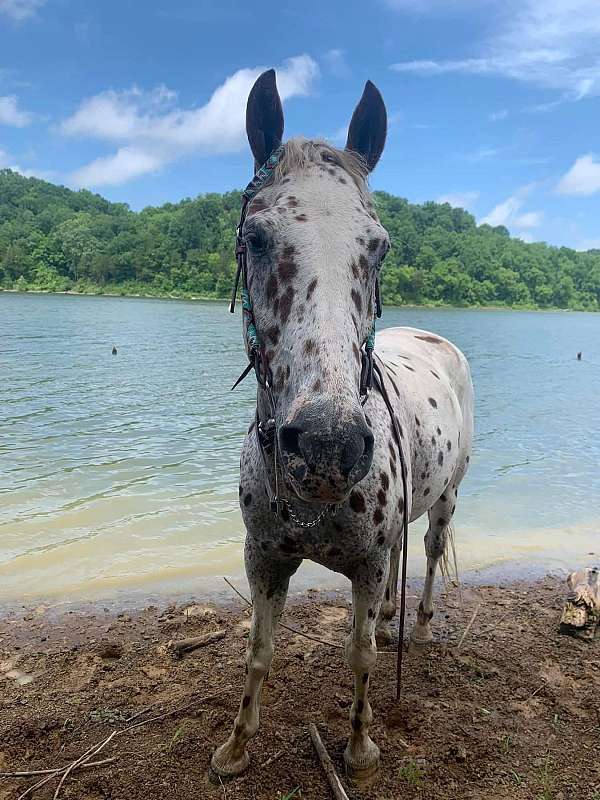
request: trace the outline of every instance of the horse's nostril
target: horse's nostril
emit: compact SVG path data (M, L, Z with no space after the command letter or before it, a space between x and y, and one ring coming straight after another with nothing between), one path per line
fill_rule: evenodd
M299 442L299 438L302 432L300 428L289 425L281 428L279 433L281 449L290 455L295 455L302 456Z

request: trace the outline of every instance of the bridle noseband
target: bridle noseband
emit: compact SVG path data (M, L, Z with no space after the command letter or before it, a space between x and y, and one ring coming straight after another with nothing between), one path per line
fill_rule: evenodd
M275 417L276 404L272 389L272 373L266 357L264 345L258 334L247 279L247 246L242 233L249 204L271 177L284 151L284 145L279 145L259 169L242 193L242 208L236 232L235 250L237 266L229 309L234 314L240 279L242 283L242 308L246 324L246 345L249 363L232 387L236 388L253 369L259 386L266 391L270 412L268 420L260 420L257 406L255 418L256 437L267 477L266 487L272 512L282 517L286 508L288 518L296 526L302 528L314 528L329 514L335 513L337 506L328 503L314 519L304 520L295 512L289 499L280 493L278 461L279 447ZM386 388L382 369L374 359L375 331L375 320L381 317L382 311L378 278L374 286L375 313L370 331L360 349L361 357L361 370L359 384L360 402L364 406L374 385L383 398L391 419L393 434L398 448L403 489L402 573L400 619L397 668L397 701L400 696L402 668L402 650L405 614L408 529L408 508L407 469L401 441L402 433ZM269 473L267 458L273 458L274 492L268 477Z

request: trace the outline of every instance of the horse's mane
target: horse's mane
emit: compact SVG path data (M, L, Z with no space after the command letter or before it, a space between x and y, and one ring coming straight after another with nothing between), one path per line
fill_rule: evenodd
M369 199L369 193L366 164L359 154L346 150L342 150L334 147L323 140L310 140L299 137L288 140L283 146L283 152L274 171L273 180L275 184L289 174L303 171L308 167L316 164L324 166L323 153L327 154L328 159L331 163L340 167L351 177L366 203Z

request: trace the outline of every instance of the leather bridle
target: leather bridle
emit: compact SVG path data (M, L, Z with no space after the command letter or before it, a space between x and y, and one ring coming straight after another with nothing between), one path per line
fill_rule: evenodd
M258 403L255 414L255 427L257 442L267 477L266 486L271 509L276 515L281 516L285 505L288 519L295 525L302 528L312 528L319 524L328 514L335 513L337 506L328 503L314 519L304 520L295 512L289 499L283 494L285 482L279 478L279 446L275 416L276 405L273 393L273 377L265 352L264 344L258 333L248 286L247 263L247 246L243 234L243 228L250 202L269 180L285 148L281 144L257 171L243 192L240 219L236 231L235 251L237 266L229 309L234 314L240 279L242 284L242 308L246 326L246 346L249 363L233 385L232 390L238 386L253 369L259 386L266 392L270 412L267 420L259 419ZM408 530L408 510L407 469L402 446L402 432L387 391L379 357L374 361L375 319L381 317L382 311L378 278L374 286L375 314L371 329L360 349L361 357L361 370L359 384L360 404L365 405L373 386L382 396L390 417L394 438L398 447L403 494L402 569L400 617L397 666L397 683L396 700L400 698L402 672L402 648L404 635ZM269 478L268 458L273 460L274 489Z

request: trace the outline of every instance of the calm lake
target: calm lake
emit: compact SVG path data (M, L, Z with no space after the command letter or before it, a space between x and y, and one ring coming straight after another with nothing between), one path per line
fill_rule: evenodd
M137 591L208 591L219 575L241 575L243 532L237 497L239 449L252 414L255 385L251 377L232 394L229 388L245 364L239 316L232 317L222 303L0 293L0 602L28 602L36 598L91 598ZM462 571L508 565L513 574L577 568L600 558L600 314L385 308L380 328L404 324L428 329L454 340L470 359L476 394L476 442L470 472L464 482L455 520ZM422 575L424 523L412 526L409 574ZM322 584L330 580L325 571L307 571L304 579Z

